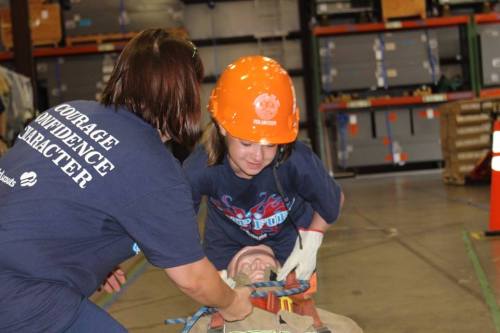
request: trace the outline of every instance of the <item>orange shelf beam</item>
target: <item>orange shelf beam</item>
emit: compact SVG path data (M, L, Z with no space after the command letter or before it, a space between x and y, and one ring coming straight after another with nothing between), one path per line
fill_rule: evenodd
M86 54L97 53L112 52L119 51L123 49L127 42L115 42L111 43L93 44L86 45L72 46L53 48L35 48L33 51L33 57L41 57L60 56L71 55Z
M0 52L0 61L5 61L12 60L13 58L13 52L9 51L3 51L5 52Z
M34 58L41 57L52 57L72 55L89 54L101 53L108 52L114 52L119 51L123 49L127 42L117 42L97 44L80 45L76 46L58 47L48 47L34 48L32 53ZM6 51L4 52L0 52L0 61L7 61L13 59L13 51Z
M478 14L474 15L474 18L475 22L479 24L490 23L500 22L500 13L489 13L487 14Z
M491 88L489 89L484 89L480 91L480 97L496 97L500 96L500 88Z
M370 32L390 30L412 29L447 26L450 26L462 24L467 24L469 19L468 16L456 16L452 17L443 17L429 18L421 20L395 21L374 23L352 24L344 24L324 27L318 26L313 29L313 34L316 36L321 36L353 33Z
M436 94L421 96L410 96L396 97L378 98L362 100L344 101L333 103L322 103L320 106L320 111L325 112L352 109L357 109L375 107L400 106L405 105L413 105L445 102L466 99L473 98L474 96L473 92L469 91L459 92Z

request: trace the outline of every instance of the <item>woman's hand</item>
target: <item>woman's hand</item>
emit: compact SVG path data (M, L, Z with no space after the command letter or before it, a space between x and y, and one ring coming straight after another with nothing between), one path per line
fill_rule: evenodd
M126 282L126 276L124 272L118 267L113 271L109 274L105 282L101 285L100 289L104 289L107 293L113 293L118 292L121 290L121 286L125 284Z
M235 295L233 300L230 305L225 308L218 308L219 312L226 321L236 321L245 319L252 312L253 306L250 300L252 289L248 287L240 287L234 289Z

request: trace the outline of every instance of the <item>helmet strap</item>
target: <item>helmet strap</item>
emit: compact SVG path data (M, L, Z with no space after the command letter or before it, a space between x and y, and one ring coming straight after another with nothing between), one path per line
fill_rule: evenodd
M284 161L285 150L285 146L283 145L279 145L277 151L276 158L275 156L274 168L278 168Z

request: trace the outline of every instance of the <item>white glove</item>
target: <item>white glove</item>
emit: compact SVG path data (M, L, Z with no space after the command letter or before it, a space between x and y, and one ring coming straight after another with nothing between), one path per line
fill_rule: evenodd
M302 240L302 249L300 249L299 239L298 236L293 250L283 266L279 271L277 278L280 281L286 279L287 276L295 267L296 279L301 280L309 280L316 267L316 260L317 252L322 242L323 236L322 232L314 230L299 230Z
M219 272L220 276L223 281L232 289L234 289L236 285L236 281L230 277L228 275L227 270L222 270L220 271Z

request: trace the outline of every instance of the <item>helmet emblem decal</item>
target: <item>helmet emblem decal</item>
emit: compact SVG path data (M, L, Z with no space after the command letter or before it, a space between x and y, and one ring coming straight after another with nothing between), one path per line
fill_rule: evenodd
M276 115L280 106L280 103L277 97L275 95L264 93L256 97L253 103L255 111L259 119L267 121L273 119Z

